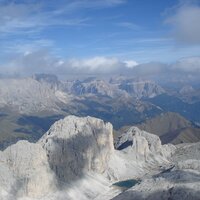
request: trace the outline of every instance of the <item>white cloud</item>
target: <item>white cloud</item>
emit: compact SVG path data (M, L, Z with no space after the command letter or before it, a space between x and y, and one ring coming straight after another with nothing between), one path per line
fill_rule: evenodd
M129 22L121 22L116 24L118 25L118 26L129 29L134 30L136 31L141 29L141 27L136 24Z
M126 64L126 67L131 68L135 67L135 66L139 65L136 61L132 60L127 60L123 62Z
M137 65L138 64L137 62L133 60L125 61L119 59L115 57L92 57L94 58L84 59L73 59L66 61L62 67L65 66L66 66L66 70L70 70L71 72L87 74L110 74L115 73L113 74L120 73L125 72L125 73L131 68Z
M200 71L200 57L191 57L187 58L184 58L178 61L172 65L172 69L174 70L178 70L183 72L192 73L199 73Z
M58 0L58 2L48 2L45 0L39 1L23 1L19 2L15 1L7 1L0 2L0 33L8 34L9 33L30 33L39 32L47 27L54 26L83 26L88 25L88 17L77 18L75 14L80 10L85 9L103 8L107 7L116 6L125 2L125 0L78 0L68 1Z
M183 4L185 5L181 5L178 9L176 9L174 14L170 16L169 15L165 21L165 23L166 23L172 26L173 35L177 41L190 44L200 44L200 21L199 23L200 15L200 6L196 4Z
M38 50L40 51L30 52L28 51L23 53L19 53L10 57L7 62L6 62L0 66L0 73L5 74L13 74L28 75L36 73L53 73L57 70L55 68L58 64L57 62L58 60L50 54L49 53L48 51L42 50Z
M34 52L38 51L42 48L43 49L48 48L55 48L54 45L54 41L46 39L30 40L26 39L22 39L14 42L9 40L7 41L2 42L1 47L3 52L6 53L23 53L21 54L28 52Z
M77 59L73 59L69 61L68 62L69 66L71 66L73 68L80 70L85 70L85 69L89 72L95 72L93 71L102 72L107 72L111 71L116 70L116 68L120 67L122 64L118 59L114 58L98 57L93 57L95 58L85 59L81 59L83 60Z
M60 15L55 16L55 14L47 11L45 11L37 5L14 4L15 5L12 5L0 6L0 33L7 34L18 34L37 33L46 28L52 26L84 26L87 24L88 18L82 18L82 19L74 17L69 17L67 18Z
M190 74L195 76L199 76L200 74L200 57L186 57L169 64L165 63L153 62L148 63L140 64L134 67L132 72L133 74L137 74L139 76L156 76L154 77L164 76L170 78L170 77L182 74L182 75L185 74L185 75Z
M69 59L65 60L57 58L48 52L43 50L32 52L28 51L24 53L17 54L14 58L10 58L8 62L1 66L0 67L0 72L5 74L17 74L28 75L36 73L46 73L63 74L61 75L68 74L74 74L78 75L87 74L115 74L124 73L128 72L131 68L137 64L137 62L129 60L130 61L123 61L117 58L113 57L94 57L87 59Z
M94 57L86 59L80 59L76 58L72 59L61 59L50 53L46 50L39 50L34 52L30 51L26 51L22 53L18 53L14 56L10 57L7 61L0 65L0 74L12 74L31 75L35 73L51 73L59 75L99 75L97 74L106 75L113 75L126 74L138 76L155 76L159 77L160 75L165 76L169 76L182 73L185 74L193 74L199 76L200 74L200 57L190 57L179 60L171 64L167 64L163 63L155 62L140 64L133 60L122 60L116 57Z

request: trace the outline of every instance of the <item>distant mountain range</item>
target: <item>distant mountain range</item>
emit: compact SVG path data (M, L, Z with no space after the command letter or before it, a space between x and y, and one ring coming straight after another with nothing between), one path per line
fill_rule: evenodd
M198 93L199 89L183 85L181 89L165 87L161 87L158 83L148 80L138 78L124 77L121 76L103 79L93 77L77 80L59 80L55 75L41 74L37 74L28 78L0 78L0 124L1 128L0 139L0 147L4 148L8 145L22 139L27 139L30 141L37 141L48 129L53 122L66 116L71 114L79 116L90 116L97 117L112 123L115 129L117 130L124 126L140 124L162 114L170 111L181 115L193 124L197 124L194 130L195 134L191 138L188 130L184 141L197 141L199 137L196 131L200 122L200 103ZM179 143L183 140L175 139L175 137L162 135L162 141L174 140L174 143ZM169 119L174 117L170 115L168 118L163 118L163 124L169 123ZM189 99L190 93L195 97ZM185 135L182 133L176 133L176 135ZM179 119L174 127L178 126ZM172 134L170 129L169 135ZM154 132L157 133L156 129Z

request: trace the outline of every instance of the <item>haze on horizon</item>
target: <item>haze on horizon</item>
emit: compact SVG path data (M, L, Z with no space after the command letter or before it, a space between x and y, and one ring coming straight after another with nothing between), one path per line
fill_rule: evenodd
M133 74L174 74L178 73L189 74L199 76L200 72L200 2L199 0L170 0L166 1L154 0L153 3L147 0L61 0L48 2L44 0L0 0L0 74L17 74L28 75L36 73L53 73L58 75L71 74L81 75L82 74L118 74L122 73Z

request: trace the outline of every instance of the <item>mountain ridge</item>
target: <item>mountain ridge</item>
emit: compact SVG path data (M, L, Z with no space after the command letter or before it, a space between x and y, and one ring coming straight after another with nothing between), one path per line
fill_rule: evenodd
M4 177L0 177L1 186L0 187L0 195L6 200L14 195L14 198L21 198L26 196L30 198L49 198L59 191L63 192L65 196L71 199L77 199L70 197L70 190L65 190L69 184L72 186L78 184L84 188L83 184L94 182L95 174L109 186L114 181L144 174L150 164L152 170L158 168L158 164L169 164L162 151L167 152L162 148L158 137L154 135L142 132L135 128L129 130L130 139L141 145L138 149L134 144L121 151L114 150L112 131L112 125L101 120L91 117L87 117L81 118L73 116L69 116L53 124L48 132L36 143L30 143L26 141L22 141L10 146L1 153L1 162L0 171L4 173ZM81 199L87 199L85 195L91 195L91 199L95 197L91 189L87 188ZM148 140L152 137L157 138L158 143L154 143L155 149L150 148L151 144L154 140ZM74 188L72 192L74 196L78 189ZM110 191L109 187L100 186ZM99 195L104 191L100 191L96 193ZM130 160L132 154L136 156ZM120 142L124 143L126 139L124 139ZM129 170L134 167L135 170ZM126 169L129 171L127 175ZM140 168L142 165L144 168ZM41 177L43 181L41 183Z

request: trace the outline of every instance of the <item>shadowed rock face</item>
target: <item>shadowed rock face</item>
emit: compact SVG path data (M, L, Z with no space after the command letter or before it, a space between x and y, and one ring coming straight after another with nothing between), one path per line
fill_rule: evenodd
M74 116L66 117L66 118L55 123L40 141L47 153L49 163L51 168L55 173L59 181L69 182L75 180L79 178L89 171L93 171L99 173L104 173L107 169L107 164L114 151L113 145L112 126L110 123L105 123L101 120L90 117L83 118L79 118Z
M36 144L25 141L21 141L16 144L9 147L2 152L0 152L0 160L2 164L0 167L0 198L3 193L11 195L11 197L7 197L4 199L15 198L22 196L35 197L39 198L49 193L57 191L66 187L66 184L71 184L82 179L90 173L104 174L108 169L108 165L110 158L114 152L112 129L113 131L111 123L106 123L102 120L90 117L80 118L73 116L69 116L55 123L45 135Z

